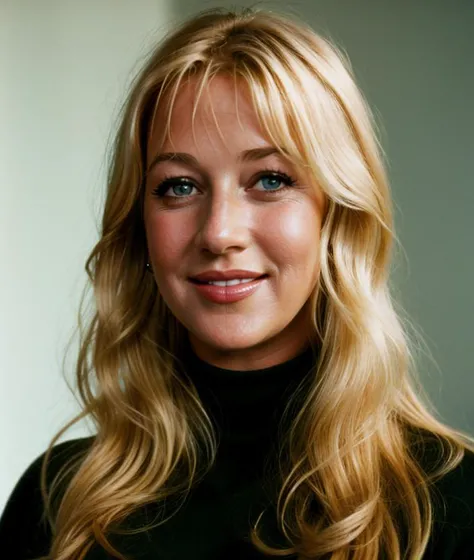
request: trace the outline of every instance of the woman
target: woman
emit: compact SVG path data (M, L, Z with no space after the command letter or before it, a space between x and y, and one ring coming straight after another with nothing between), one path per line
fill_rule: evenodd
M97 311L82 339L76 378L85 410L55 437L46 453L33 462L15 488L3 514L1 540L9 558L100 559L193 559L286 557L346 559L465 559L474 557L474 440L438 421L416 395L408 337L392 305L387 276L394 237L390 193L369 110L342 55L301 21L271 12L210 10L184 23L157 47L135 81L123 113L110 170L101 237L85 265L94 287ZM71 424L89 415L94 419L98 435L53 445ZM43 512L53 525L39 521Z

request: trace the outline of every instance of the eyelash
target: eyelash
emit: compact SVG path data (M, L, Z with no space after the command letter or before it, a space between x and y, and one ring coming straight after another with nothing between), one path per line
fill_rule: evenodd
M281 193L281 192L291 188L296 184L296 180L284 172L274 169L265 169L257 177L257 182L266 177L270 177L274 179L280 179L284 185L283 187L273 191L259 191L266 194ZM183 177L169 176L165 176L164 180L156 187L152 191L152 195L153 195L159 198L165 198L165 194L167 190L174 186L179 186L185 184L192 184L193 188L195 186L192 181ZM190 195L186 195L184 196L172 196L167 198L178 199L185 199L190 197Z

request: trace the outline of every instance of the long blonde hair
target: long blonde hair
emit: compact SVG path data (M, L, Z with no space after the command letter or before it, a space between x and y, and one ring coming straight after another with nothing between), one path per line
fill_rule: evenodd
M296 17L257 9L234 11L215 9L200 13L177 28L156 47L135 80L123 109L110 166L101 234L86 263L97 309L84 330L80 320L81 342L76 371L77 385L84 409L53 438L42 464L42 493L54 536L50 555L56 560L82 559L95 541L120 558L127 558L114 549L105 534L142 506L173 496L177 499L176 511L193 485L205 475L216 457L216 440L211 422L191 381L179 375L176 367L186 332L165 305L152 275L145 272L147 252L142 213L147 137L159 103L164 102L169 116L182 81L191 76L201 80L200 92L214 75L228 75L248 86L261 125L269 138L297 168L304 168L324 192L328 202L320 239L320 279L310 299L314 336L322 345L304 401L283 440L277 516L289 546L280 550L265 544L257 523L251 532L254 545L271 555L297 554L299 558L378 559L383 551L393 560L402 558L400 533L402 525L407 528L407 558L420 559L426 547L432 525L430 483L459 464L466 448L474 451L472 438L439 422L421 399L407 327L395 310L389 287L389 270L394 242L391 197L373 117L353 78L348 60L337 48ZM47 488L46 468L54 445L64 431L83 418L91 418L98 432L90 448L76 455L59 473L51 488ZM429 438L439 444L439 468L427 472L413 450ZM310 512L313 503L319 504L317 517Z

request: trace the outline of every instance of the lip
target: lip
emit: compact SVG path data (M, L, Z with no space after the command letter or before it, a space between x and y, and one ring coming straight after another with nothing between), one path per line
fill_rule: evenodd
M202 284L190 281L196 290L207 299L215 303L225 304L237 302L250 296L267 280L267 274L263 277L256 277L251 282L243 283L232 286L220 286L208 284Z
M201 282L218 281L224 281L236 279L240 279L255 278L261 277L265 275L264 273L254 271L238 269L234 269L230 270L223 271L215 270L209 270L190 277L190 281L196 280Z

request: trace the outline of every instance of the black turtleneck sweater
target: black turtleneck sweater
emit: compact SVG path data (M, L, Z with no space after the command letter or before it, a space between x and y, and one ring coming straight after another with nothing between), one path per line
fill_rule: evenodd
M131 560L249 560L269 557L258 553L250 542L249 529L264 509L262 521L266 543L276 545L286 544L276 525L274 477L279 423L285 406L298 385L306 379L316 357L310 347L300 355L282 364L260 370L240 371L222 369L202 361L191 351L185 352L184 369L196 386L205 407L213 420L218 436L219 445L216 462L201 482L196 485L179 511L163 525L136 535L110 534L111 543ZM468 453L462 463L437 484L437 489L446 502L446 507L435 508L436 523L424 560L474 560L474 456ZM51 537L50 531L40 520L43 509L39 487L42 454L28 468L15 486L0 520L0 557L10 560L32 560L48 553ZM73 453L90 446L94 436L61 443L54 447L51 465L51 478ZM146 506L133 515L133 527L153 521L153 507ZM113 558L96 544L86 555L86 560L102 560ZM289 422L294 414L294 409L287 417Z

